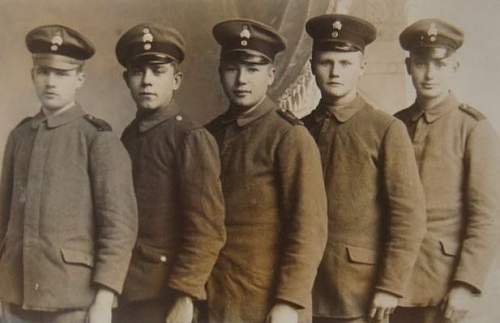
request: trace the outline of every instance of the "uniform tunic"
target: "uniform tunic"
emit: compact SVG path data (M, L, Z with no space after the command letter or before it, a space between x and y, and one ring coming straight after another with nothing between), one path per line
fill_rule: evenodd
M317 142L321 153L328 203L328 243L317 277L313 294L314 315L320 317L343 318L356 318L367 314L375 289L388 292L398 296L403 295L423 237L425 226L424 199L412 146L404 125L395 118L375 109L358 96L352 103L340 109L330 108L323 102L303 121Z
M216 142L209 132L182 115L178 106L173 103L150 113L140 114L125 130L122 136L122 140L132 159L134 184L137 197L139 213L139 234L125 286L122 300L126 302L148 300L172 296L172 290L180 291L198 300L206 297L205 284L219 251L225 240L224 217L224 205L220 180L220 164Z
M20 305L25 309L48 310L89 307L94 298L97 288L102 285L120 294L125 277L137 231L137 212L131 173L130 160L122 145L106 123L86 114L80 106L76 105L59 114L46 117L41 113L21 124L11 132L5 151L0 189L0 298L2 302Z
M411 280L411 285L402 305L417 306L438 305L454 282L462 282L467 284L477 292L481 291L486 274L491 264L498 241L500 206L500 143L498 137L485 117L478 111L460 102L451 94L441 103L425 111L416 103L395 115L406 124L413 143L421 179L425 190L428 228Z
M210 323L263 323L272 306L279 301L287 301L300 309L301 321L310 321L306 313L310 312L311 292L313 281L326 243L326 203L319 154L313 140L307 131L293 115L278 109L270 99L266 99L246 115L234 116L231 110L214 120L208 127L218 141L222 163L222 185L225 199L226 211L227 242L222 250L208 284L208 303Z

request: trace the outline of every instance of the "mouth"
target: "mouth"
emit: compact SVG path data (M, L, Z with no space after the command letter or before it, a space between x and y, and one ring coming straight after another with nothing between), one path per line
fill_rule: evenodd
M327 82L327 85L332 86L343 86L343 83L334 81L329 81L331 82Z
M250 92L252 91L246 90L235 90L234 92L233 90L233 94L238 97L244 97L252 93Z
M427 89L431 89L436 87L438 85L434 83L422 83L421 86L422 84L422 88Z
M44 93L43 91L43 96L48 97L55 97L59 95L56 92L46 91Z
M149 98L155 97L157 96L156 93L148 92L141 92L138 94L142 97Z

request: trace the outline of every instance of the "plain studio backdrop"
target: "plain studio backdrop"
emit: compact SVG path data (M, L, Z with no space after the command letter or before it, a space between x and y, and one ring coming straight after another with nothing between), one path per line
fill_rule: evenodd
M142 22L152 22L177 27L184 35L187 42L187 57L182 66L185 77L176 100L187 109L189 115L201 122L207 122L226 109L227 103L220 87L217 72L219 48L211 35L211 28L215 23L238 13L238 6L244 7L245 17L252 17L252 4L259 8L258 18L268 14L262 8L278 8L288 1L299 3L308 0L262 0L258 1L220 0L109 0L105 1L91 0L0 0L0 39L2 44L0 51L0 152L3 152L8 133L25 117L36 114L40 107L31 82L30 71L32 64L31 57L25 46L24 37L34 27L45 24L63 24L79 30L94 42L98 53L86 64L87 81L79 93L78 100L88 112L108 121L118 135L134 116L135 107L121 75L124 69L116 61L114 49L117 39L129 27ZM409 105L414 99L413 88L403 68L404 53L397 42L397 36L404 26L424 17L434 17L446 19L465 30L465 43L460 51L461 66L454 85L455 92L460 99L481 110L500 134L500 109L498 105L500 90L500 36L500 0L469 1L463 0L338 0L349 4L352 14L362 16L370 21L377 20L377 28L383 28L382 36L367 49L368 69L361 88L363 94L381 109L392 113ZM497 304L500 297L500 263L498 260L486 284L485 293L467 321L477 323L489 323L500 322L500 309ZM225 10L216 10L218 5Z

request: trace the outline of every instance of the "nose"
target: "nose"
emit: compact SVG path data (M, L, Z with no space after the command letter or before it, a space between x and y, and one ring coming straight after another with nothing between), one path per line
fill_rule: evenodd
M46 77L46 86L52 88L55 86L55 77L56 77L54 73L53 72L49 72Z
M152 73L151 69L147 68L145 68L142 75L142 79L141 82L143 86L150 85L151 85L153 73Z
M431 63L427 63L425 72L426 71L425 75L426 79L433 79L435 75L436 69L436 67Z
M248 72L244 69L240 68L239 70L238 68L237 76L236 80L238 84L246 84L248 79Z
M339 67L338 64L332 63L330 67L330 72L329 74L330 78L334 78L339 76L338 71Z

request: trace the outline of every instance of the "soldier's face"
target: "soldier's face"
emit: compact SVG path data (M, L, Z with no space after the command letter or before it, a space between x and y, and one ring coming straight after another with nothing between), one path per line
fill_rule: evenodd
M133 98L139 108L146 109L156 109L168 105L171 101L175 90L179 89L182 79L182 73L178 72L172 63L166 63L164 64L143 64L136 66L130 66L124 73L124 78L131 92Z
M257 104L262 101L267 92L269 86L273 83L275 76L275 67L271 64L257 64L233 62L223 62L219 68L220 77L223 88L232 105L240 108L247 109L253 107Z
M84 83L85 77L84 73L79 69L67 70L56 69L51 67L35 65L32 70L31 73L36 93L42 104L46 109L56 111L75 101L76 91Z
M342 99L350 100L355 97L360 77L364 72L366 64L361 52L320 51L319 51L314 51L311 63L313 73L323 98L338 101Z
M440 59L427 58L425 57L415 55L411 55L406 61L407 70L410 75L417 94L418 98L427 100L438 99L447 96L450 89L451 81L458 67L458 61L452 56Z

